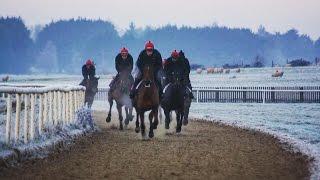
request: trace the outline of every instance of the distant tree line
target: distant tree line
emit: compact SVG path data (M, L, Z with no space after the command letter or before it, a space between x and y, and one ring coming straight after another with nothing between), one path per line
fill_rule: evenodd
M137 28L132 22L129 28L121 37L112 22L98 20L80 19L61 20L56 22L52 22L42 27L38 26L30 30L26 27L22 19L14 17L2 17L0 20L0 58L1 64L0 69L0 73L29 73L33 72L40 73L80 73L80 68L82 63L89 58L93 59L97 65L97 70L101 73L109 72L114 70L114 58L119 51L121 47L126 46L136 60L138 54L144 47L144 43L148 40L154 41L156 47L162 54L163 58L167 58L173 49L183 50L189 59L191 64L209 66L237 65L244 64L255 67L270 66L272 61L278 64L286 64L286 59L304 59L312 62L316 57L320 57L320 38L316 41L311 40L307 35L299 35L297 30L293 29L283 34L279 33L272 34L265 31L261 26L257 34L248 29L232 28L213 26L193 28L189 27L183 27L179 28L173 25L169 25L158 28L153 28L147 27L143 29Z

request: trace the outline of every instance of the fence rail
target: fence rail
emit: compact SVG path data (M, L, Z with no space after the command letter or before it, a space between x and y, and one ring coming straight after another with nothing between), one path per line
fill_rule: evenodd
M35 85L23 86L0 86L0 97L2 101L5 100L4 106L0 110L1 115L6 117L5 138L6 144L15 143L22 141L26 143L33 140L38 136L41 135L46 127L55 128L62 124L70 124L74 123L76 110L82 107L84 103L84 94L85 88L80 86L51 87L47 87Z
M247 102L256 103L320 103L320 86L301 86L297 87L193 87L193 93L195 97L194 102L202 103L219 102L224 102L243 103ZM107 101L107 93L110 88L99 88L99 90L95 97L95 100Z
M193 94L194 92L196 102L245 102L268 103L320 103L320 86L306 86L302 87L197 87L193 89Z

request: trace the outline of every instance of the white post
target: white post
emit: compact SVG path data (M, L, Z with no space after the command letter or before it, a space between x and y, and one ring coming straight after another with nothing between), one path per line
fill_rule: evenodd
M265 104L265 91L263 91L263 104Z
M73 107L72 94L73 94L72 91L69 91L69 114L70 112L69 117L70 118L69 121L71 124L73 121L73 110L72 105Z
M65 110L66 118L65 120L66 124L69 124L69 118L70 120L69 115L69 94L70 93L66 92L65 105L66 103L65 107L66 106Z
M43 126L46 126L48 118L48 93L45 93L44 96L43 103L44 103L43 118L43 124L42 122Z
M60 124L61 122L61 118L62 120L61 116L62 118L61 111L61 93L62 92L58 91L58 99L57 97L58 105L58 120Z
M24 143L28 143L28 127L29 129L28 122L28 114L29 116L28 112L29 96L28 94L23 95L25 96L25 102L24 100L25 106L24 111L25 109L24 116Z
M16 112L15 127L15 142L17 143L19 139L20 125L20 117L21 107L20 94L16 94Z
M62 123L65 124L66 120L66 93L64 92L62 92Z
M12 107L11 94L8 94L7 99L7 109L6 124L6 143L8 144L10 143L11 133L11 119Z
M43 134L42 133L43 125L43 96L41 93L39 96L39 116L38 123L39 123L38 127L39 135Z
M74 95L73 93L74 97L74 113L78 110L78 106L77 97L77 93L78 95L77 91L74 91Z
M51 100L53 99L52 96L52 92L50 92L48 93L49 97L49 103L48 101L49 105L49 116L48 120L49 122L49 126L52 126L53 122L53 117L52 119L53 112L52 114L53 109L52 104L53 101Z
M55 127L57 124L57 93L55 90L53 93L53 123Z
M195 91L197 92L196 101L198 104L199 102L199 90Z
M34 132L35 114L35 94L31 94L31 103L30 118L30 139L33 140L34 138L35 130Z

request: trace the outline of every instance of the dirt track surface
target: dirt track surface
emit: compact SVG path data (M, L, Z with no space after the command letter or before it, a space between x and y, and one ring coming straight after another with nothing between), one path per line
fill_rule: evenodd
M169 133L166 133L163 127L163 123L155 132L155 138L147 141L142 141L140 135L134 132L134 122L131 122L129 129L122 131L117 130L118 120L112 119L112 124L106 124L105 121L106 114L102 112L95 112L96 123L101 127L101 132L95 133L87 137L79 139L70 149L54 153L42 160L33 160L23 163L17 167L6 169L0 173L0 179L118 179L291 179L302 179L309 177L308 166L308 161L306 157L300 154L289 153L283 149L278 141L269 136L257 133L211 123L198 121L191 121L187 127L183 127L182 134L177 136L174 132L173 124Z

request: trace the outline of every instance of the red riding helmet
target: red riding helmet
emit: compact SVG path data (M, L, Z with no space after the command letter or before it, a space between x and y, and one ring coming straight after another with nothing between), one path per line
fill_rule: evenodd
M126 53L124 54L128 54L128 49L127 49L124 47L123 47L120 52L121 54Z
M145 49L148 50L153 50L154 48L154 44L150 41L148 41L145 45Z
M171 54L172 57L175 58L175 59L179 57L179 54L175 49Z
M87 67L88 66L93 65L93 61L90 59L89 58L86 62Z

